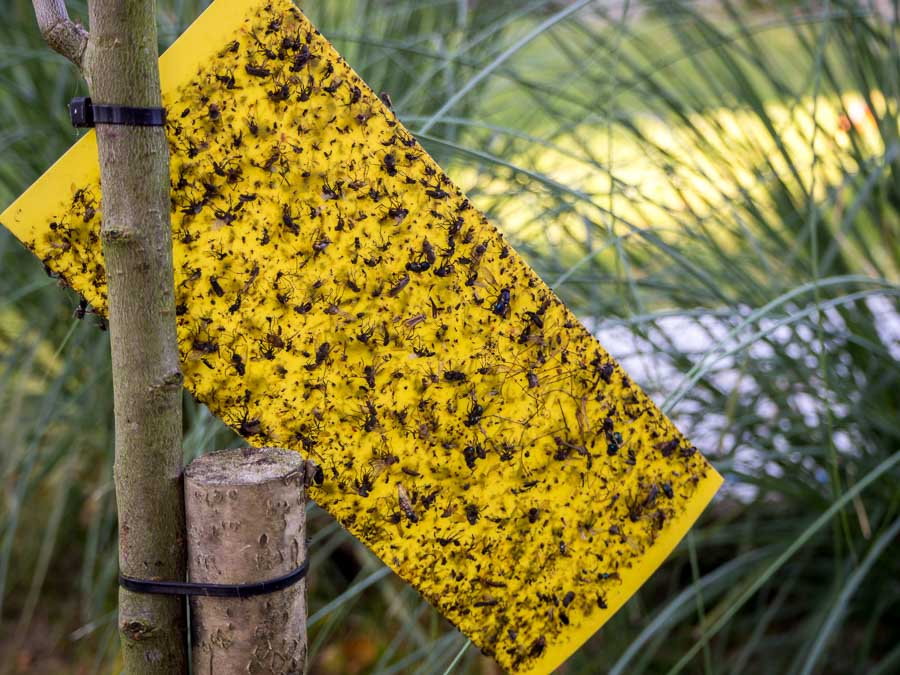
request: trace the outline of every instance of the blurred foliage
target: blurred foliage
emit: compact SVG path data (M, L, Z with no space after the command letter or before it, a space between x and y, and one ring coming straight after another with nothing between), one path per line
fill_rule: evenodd
M541 274L716 464L729 482L680 550L615 618L564 666L562 672L890 673L900 669L900 185L898 8L896 2L745 3L360 0L309 4L309 15L376 91L388 91L399 115ZM112 485L111 388L106 334L72 316L78 299L56 287L29 253L0 229L0 430L5 442L0 458L0 662L12 670L106 672L115 661L115 521ZM311 506L310 646L316 673L492 673L492 667L429 607L320 510ZM7 205L75 140L64 103L84 90L76 71L42 45L27 0L9 0L0 40L0 204ZM238 441L202 407L185 397L185 458ZM159 0L161 48L169 44L207 3L193 0ZM86 17L85 2L67 2L73 17Z

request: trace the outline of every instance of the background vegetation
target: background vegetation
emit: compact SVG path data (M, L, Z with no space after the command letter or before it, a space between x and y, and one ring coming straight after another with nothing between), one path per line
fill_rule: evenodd
M727 477L726 487L678 551L621 612L562 668L564 673L887 673L900 671L900 182L898 7L896 1L794 3L547 0L344 0L308 3L309 14L376 91L389 91L398 113L461 185ZM0 228L0 480L0 671L103 673L115 666L115 522L112 481L112 408L107 336L91 321L72 318L78 299L56 287L33 257ZM323 512L312 506L310 643L315 673L492 673L492 666L454 629ZM8 204L75 140L64 105L83 88L75 71L41 44L28 0L8 0L0 35L0 208ZM237 442L227 428L186 395L186 458ZM159 0L161 48L170 43L207 3L199 0ZM84 0L69 0L72 15L86 17Z

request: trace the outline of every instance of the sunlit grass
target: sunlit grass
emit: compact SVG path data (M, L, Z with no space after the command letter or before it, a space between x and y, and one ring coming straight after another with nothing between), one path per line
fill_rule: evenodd
M540 254L560 256L567 261L585 249L583 218L602 219L608 217L640 227L650 227L664 236L668 232L678 232L683 220L714 219L723 210L742 209L741 203L750 202L775 218L767 182L787 173L790 168L760 118L749 110L709 109L690 115L691 127L650 116L636 117L629 121L630 131L618 127L609 139L600 125L585 123L554 143L542 143L538 138L521 154L503 159L511 174L539 177L540 182L572 191L573 206L548 223L539 219L538 203L525 196L499 204L494 213L509 232ZM808 97L790 108L779 102L765 107L788 157L798 169L799 185L815 185L814 199L824 200L831 186L841 183L847 171L858 173L866 170L850 152L851 144L869 164L898 151L897 145L886 149L873 114L860 94L846 94L841 100L819 100L813 117L813 103ZM514 189L509 175L499 174L486 179L473 167L456 172L456 179L500 198ZM874 91L867 97L876 104L880 118L887 113L882 92ZM610 147L602 166L593 160L608 142ZM719 244L726 247L739 244L724 231ZM458 125L484 128L477 121L456 119ZM498 136L516 131L492 127ZM812 145L813 127L823 130ZM893 265L887 256L881 262L889 268ZM697 141L697 132L705 138L702 146ZM767 164L768 177L759 170ZM897 110L897 101L891 101L891 110Z

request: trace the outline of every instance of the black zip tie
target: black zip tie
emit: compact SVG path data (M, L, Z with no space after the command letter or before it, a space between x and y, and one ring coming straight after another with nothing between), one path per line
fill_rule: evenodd
M168 595L220 597L231 597L244 598L274 592L288 587L305 578L308 570L308 557L300 566L284 575L265 581L246 584L220 584L143 580L119 574L119 586L136 593Z
M70 117L74 128L90 128L100 124L135 126L146 126L161 127L165 125L165 109L153 107L136 107L108 104L94 104L90 97L79 97L72 100L69 104Z

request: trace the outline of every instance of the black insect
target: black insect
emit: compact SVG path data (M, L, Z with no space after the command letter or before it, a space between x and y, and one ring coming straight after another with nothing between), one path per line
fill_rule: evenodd
M258 65L254 64L247 64L245 67L245 71L250 75L257 77L267 77L271 74L271 70L263 66Z
M536 658L540 656L544 651L546 647L546 638L542 635L533 641L529 650L528 655L531 658Z
M607 453L609 456L613 456L617 454L623 442L623 438L619 432L614 432L606 431L607 447Z
M467 413L467 417L464 423L467 426L473 426L479 423L483 416L484 412L484 407L476 402L473 402Z
M656 445L656 447L660 452L664 458L670 457L678 448L680 444L678 439L672 439L670 440Z
M430 493L424 496L421 501L422 506L426 509L430 508L434 502L438 495L440 491L439 489L435 489Z
M76 309L74 313L75 318L82 320L84 319L88 308L88 302L85 298L81 298Z
M342 194L342 186L343 182L341 181L336 182L334 186L330 185L327 179L323 179L323 197L327 200L331 200L338 199Z
M529 388L535 388L539 386L539 382L538 377L533 371L530 370L526 372L526 377L528 384Z
M422 358L427 358L435 355L435 352L428 347L425 343L420 340L414 343L412 347L414 353L418 356Z
M224 291L220 284L215 276L210 276L210 284L213 291L216 295L220 297L224 295Z
M674 493L670 483L667 482L662 484L662 490L665 496L670 499L674 497Z
M210 340L202 340L196 337L192 342L192 348L193 350L203 354L212 354L218 352L218 344Z
M436 255L433 247L427 239L424 239L422 246L422 253L421 257L406 264L406 269L413 272L420 273L425 271L431 267L436 261Z
M500 291L498 298L491 307L491 311L495 314L504 318L508 316L510 309L510 291L507 287Z
M420 273L425 271L430 268L431 264L427 261L414 261L406 264L406 269L412 272L416 273Z
M228 161L221 163L214 161L212 163L212 167L215 174L221 177L226 177L229 184L235 184L241 179L243 172L242 168L238 165ZM218 189L215 194L218 195Z
M238 353L233 353L230 360L232 365L240 376L244 376L246 371L245 364L242 357Z
M284 204L282 207L282 223L293 235L298 235L300 231L299 225L295 221L289 204Z
M615 369L613 364L608 361L604 362L598 353L591 362L591 363L600 379L609 384Z
M643 504L636 497L632 499L626 498L625 502L628 512L629 519L633 522L638 522L641 518L643 514L644 508Z
M474 469L477 459L485 459L486 453L483 447L479 444L474 446L468 446L464 449L463 454L466 464L469 469Z
M529 523L533 524L536 523L540 515L540 509L533 507L529 509L528 516Z
M314 363L305 366L308 371L316 370L327 358L331 350L331 345L327 342L323 342L317 349Z
M439 277L445 277L451 275L454 271L454 265L446 263L439 267L434 270L434 274Z
M313 476L313 481L318 485L322 485L324 482L324 473L322 467L316 464L315 470Z
M305 102L310 99L314 91L314 86L311 76L308 84L300 87L298 97L297 95L297 100L301 102ZM304 172L304 177L308 177L308 172Z
M374 334L375 326L370 324L362 327L360 331L356 336L356 339L364 344L367 344Z
M479 507L475 504L470 503L466 505L465 510L467 520L471 525L475 525L479 519L480 513Z
M235 79L233 73L227 73L224 75L215 75L216 80L225 85L225 88L230 90L235 87Z
M392 336L389 330L386 322L382 321L381 325L382 341L382 346L387 346L391 343Z
M267 93L267 97L274 102L286 101L291 95L290 86L285 82Z
M370 432L378 428L379 424L378 423L377 411L374 405L371 401L367 401L366 406L367 410L366 419L364 426L365 431Z
M516 447L513 443L507 441L499 444L497 448L500 461L506 462L510 461L514 458Z
M298 72L304 68L311 58L311 54L307 45L302 45L294 56L290 70L293 72Z
M392 206L388 211L388 216L394 220L397 225L404 220L409 213L408 209L404 208L401 206Z
M202 199L188 199L187 203L180 209L181 213L188 215L198 215L206 204L206 200Z
M251 392L248 388L244 395L244 409L238 424L239 433L244 436L251 436L260 435L262 431L261 420L258 418L249 418L249 404Z
M295 51L301 48L302 44L299 35L293 36L283 36L281 44L281 51ZM284 58L283 54L280 58Z
M208 107L208 116L211 120L215 121L220 119L221 115L219 106L215 103L211 103Z
M354 478L354 486L357 494L362 497L368 497L374 486L374 476L371 470L363 473L362 478Z
M394 108L393 107L392 100L388 93L383 90L379 95L380 100L384 103L384 105L390 109Z
M525 317L538 328L542 329L544 326L543 321L539 313L530 311L523 312Z
M444 379L449 382L462 382L466 381L467 377L466 373L456 370L449 370L444 372Z
M397 175L396 160L392 152L385 155L383 161L383 165L388 175L393 176Z
M313 243L312 247L315 253L319 254L323 253L332 242L327 236L323 234Z
M202 183L204 190L203 198L204 202L208 202L212 199L216 197L220 196L219 186L214 183L210 181L205 181Z

